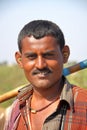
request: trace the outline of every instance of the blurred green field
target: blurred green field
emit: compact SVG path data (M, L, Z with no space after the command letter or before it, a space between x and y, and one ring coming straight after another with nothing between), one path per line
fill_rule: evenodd
M1 65L0 68L0 85L1 83L0 88L0 95L4 94L4 93L9 91L24 84L28 83L28 81L27 81L23 72L23 70L22 70L16 65L9 66L7 65ZM86 69L79 71L72 74L68 76L67 77L68 80L73 84L75 84L81 87L86 88L87 88L87 69ZM5 108L9 106L13 101L15 99L11 99L9 100L4 102L0 104L1 107L5 107Z
M28 83L27 80L26 80L22 69L21 69L16 65L9 66L7 65L1 65L0 68L0 85L1 83L0 88L0 95L4 94L4 93L16 88L17 87L18 87L24 84ZM12 103L14 99L10 99L10 100L4 102L0 104L1 107L6 107L10 105Z

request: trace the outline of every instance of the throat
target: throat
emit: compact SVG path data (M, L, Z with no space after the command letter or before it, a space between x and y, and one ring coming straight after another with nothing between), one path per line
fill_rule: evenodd
M29 110L31 113L35 114L44 110L48 108L59 99L59 97L58 95L55 99L43 107L42 107L39 109L35 109L30 106L32 105L30 105ZM30 102L30 103L31 104L32 96Z

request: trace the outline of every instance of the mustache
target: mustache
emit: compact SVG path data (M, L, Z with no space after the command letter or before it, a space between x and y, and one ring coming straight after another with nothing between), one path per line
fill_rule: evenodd
M48 68L45 68L41 69L35 69L32 73L32 75L36 75L42 73L52 73L53 72L52 69Z

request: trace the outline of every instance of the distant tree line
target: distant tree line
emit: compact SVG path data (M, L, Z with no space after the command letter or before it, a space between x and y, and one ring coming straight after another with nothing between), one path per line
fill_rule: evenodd
M6 61L4 61L0 63L1 67L3 65L8 65L8 62Z

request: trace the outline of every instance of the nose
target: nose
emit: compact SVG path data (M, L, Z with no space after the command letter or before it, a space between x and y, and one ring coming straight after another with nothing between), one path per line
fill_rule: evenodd
M42 69L46 67L47 67L46 59L45 59L41 56L39 56L36 61L36 65L35 63L36 68L41 69Z

